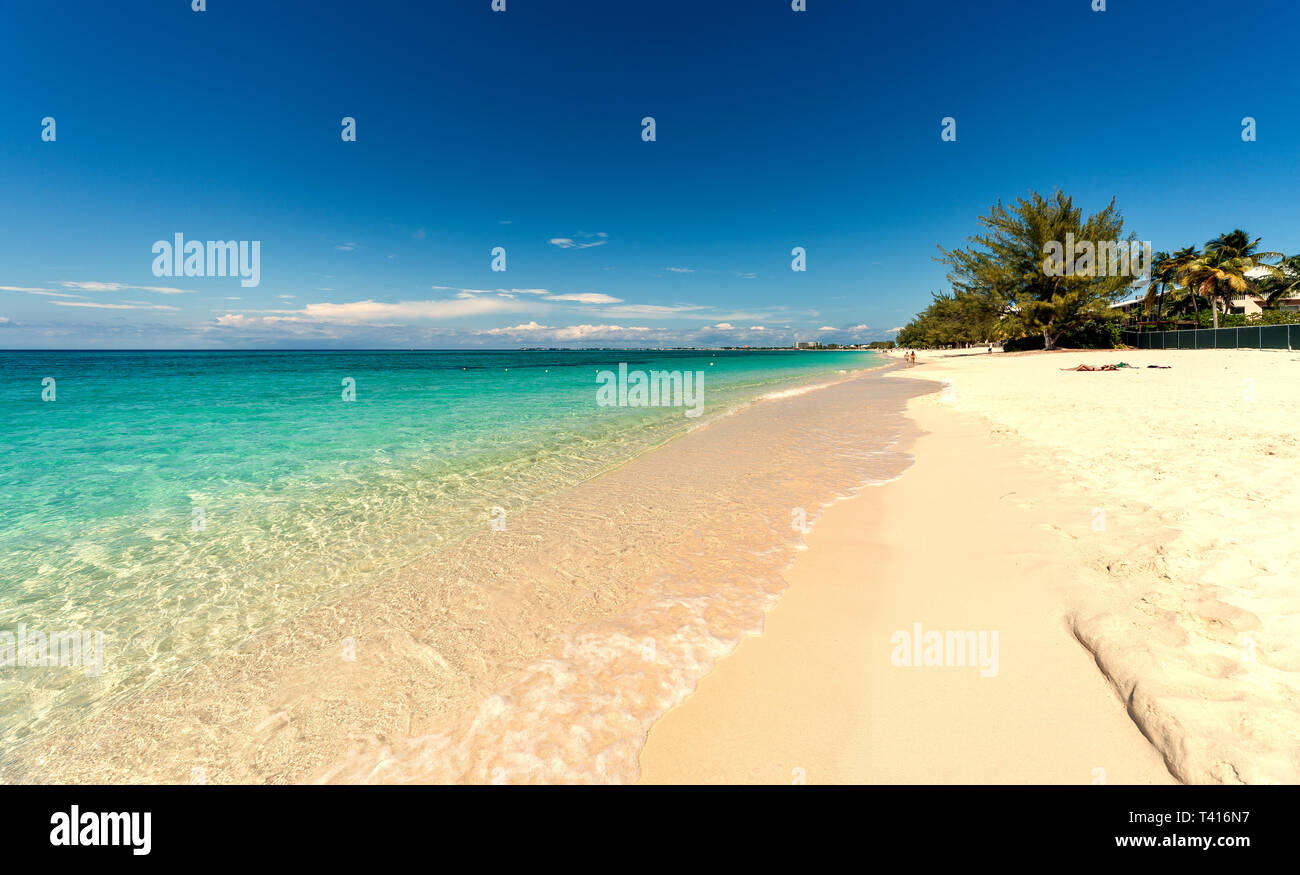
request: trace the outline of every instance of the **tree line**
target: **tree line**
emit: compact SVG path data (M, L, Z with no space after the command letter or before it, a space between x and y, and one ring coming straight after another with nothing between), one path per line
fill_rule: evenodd
M1060 189L1047 198L1035 192L1006 206L1000 201L978 220L983 230L959 249L940 248L939 262L948 265L951 290L932 294L932 303L901 330L896 338L900 347L934 347L1041 338L1043 349L1055 349L1063 340L1072 345L1110 345L1104 340L1117 337L1120 316L1109 305L1146 290L1142 311L1156 321L1191 315L1198 319L1204 306L1218 328L1220 312L1229 313L1233 300L1251 296L1263 309L1278 308L1284 300L1300 298L1300 256L1260 250L1260 240L1239 229L1216 237L1203 246L1149 255L1144 276L1115 267L1114 252L1141 245L1132 232L1125 236L1123 219L1113 199L1104 209L1087 217ZM1064 241L1071 241L1069 261L1062 269L1061 256ZM1082 241L1079 253L1074 252L1073 241ZM1099 255L1109 249L1111 261ZM1120 264L1129 265L1127 254Z

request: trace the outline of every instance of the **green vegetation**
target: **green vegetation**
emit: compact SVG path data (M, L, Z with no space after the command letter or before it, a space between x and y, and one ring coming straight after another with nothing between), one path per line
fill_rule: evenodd
M1039 336L1045 349L1054 349L1060 341L1109 317L1108 306L1133 282L1130 276L1097 275L1095 268L1048 272L1044 258L1065 240L1131 242L1135 236L1123 237L1123 219L1113 201L1103 210L1086 218L1069 197L1058 191L1049 198L1033 192L1008 207L999 202L979 221L986 231L970 239L970 246L952 250L941 249L941 262L950 266L951 293L936 293L932 304L901 331L897 341L903 346L938 346Z
M1245 327L1250 326L1300 324L1300 311L1290 310L1266 310L1260 313L1248 314L1231 314L1221 315L1218 320L1219 324L1215 327L1211 314L1207 311L1202 311L1196 320L1198 328L1229 327Z
M1000 339L1006 335L1001 328L1001 314L987 298L967 293L934 293L932 304L899 332L897 339L899 347L933 347L976 344L992 339Z
M1092 253L1075 268L1059 271L1060 240L1094 241L1096 259L1100 261L1103 240L1125 244L1135 240L1135 235L1123 236L1123 220L1113 201L1104 209L1088 218L1059 190L1049 198L1033 192L1007 207L1000 202L978 220L985 230L958 250L940 249L952 290L934 293L932 302L897 335L899 347L964 346L1002 340L1006 349L1105 348L1119 345L1122 321L1192 322L1203 327L1300 323L1300 313L1293 309L1300 298L1300 256L1260 250L1260 240L1239 229L1217 236L1200 248L1192 246L1153 255L1146 275L1146 297L1126 314L1110 305L1133 290L1135 271L1092 270ZM1244 314L1231 311L1255 306L1263 312Z
M1281 253L1258 252L1259 237L1252 242L1246 233L1238 229L1207 242L1203 251L1182 265L1176 276L1179 282L1189 289L1194 289L1209 302L1215 328L1219 327L1219 305L1226 312L1234 299L1247 293L1252 287L1246 275L1251 270L1275 271L1265 262L1283 257Z
M1064 333L1058 340L1058 347L1077 349L1111 349L1123 346L1122 325L1116 318L1096 317ZM1008 339L1003 342L1003 350L1007 352L1044 349L1045 343L1041 335L1029 335L1018 338Z
M1300 255L1285 256L1280 252L1259 251L1260 238L1251 239L1245 231L1237 229L1207 242L1202 251L1191 245L1171 254L1162 252L1155 255L1151 280L1143 306L1143 317L1153 321L1176 319L1194 321L1201 327L1226 327L1257 324L1292 324L1297 321L1294 312L1280 309L1284 301L1300 299ZM1264 312L1249 314L1232 314L1233 301L1253 300Z
M1282 259L1277 266L1276 272L1255 283L1254 292L1261 297L1263 307L1266 311L1277 312L1277 308L1283 300L1293 300L1300 299L1300 255L1292 255Z

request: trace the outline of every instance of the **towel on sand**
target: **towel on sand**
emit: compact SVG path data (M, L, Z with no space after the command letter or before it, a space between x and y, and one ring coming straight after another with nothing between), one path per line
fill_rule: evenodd
M1110 364L1099 366L1092 366L1084 364L1080 364L1072 368L1062 368L1063 371L1113 371L1124 368L1133 369L1138 369L1141 367L1124 362L1120 362L1116 364ZM1172 366L1156 365L1148 365L1148 368L1168 369Z

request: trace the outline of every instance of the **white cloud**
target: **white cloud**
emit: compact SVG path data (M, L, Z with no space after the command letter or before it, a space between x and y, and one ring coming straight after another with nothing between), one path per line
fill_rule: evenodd
M336 244L335 249L339 251L353 251L357 248L357 244L353 243L347 243L343 244L337 245Z
M61 287L76 289L84 291L120 291L129 290L148 291L163 294L188 294L194 291L170 287L144 286L112 282L85 281L87 282L62 282Z
M531 288L527 289L515 288L508 289L500 288L492 290L486 289L459 288L454 287L435 285L431 289L446 291L457 291L457 297L466 297L476 295L499 294L519 295L521 294L547 296L552 294L549 290Z
M816 330L823 331L836 331L839 329L829 326L822 326Z
M611 315L635 318L692 318L710 320L718 315L711 312L703 313L698 312L712 309L701 305L652 305L620 304L609 307L604 311Z
M63 282L61 285L66 288L75 288L90 291L117 291L123 288L123 284L112 282Z
M588 325L584 324L560 329L555 334L557 340L573 340L599 337L614 336L625 332L636 334L651 331L648 327L624 327L616 325Z
M621 303L622 299L617 298L601 293L568 293L570 294L548 295L543 300L554 301L569 301L588 304Z
M0 291L11 291L34 295L52 297L75 299L83 298L85 296L61 292L45 289L32 287L0 286Z
M667 267L666 270L671 272L678 273L694 273L696 270L688 268L672 267Z
M553 330L550 326L545 326L533 321L518 325L509 327L488 329L484 333L490 335L495 335Z
M886 333L897 333L902 331L904 327L896 327L888 330Z
M530 295L546 301L569 302L588 304L620 304L623 300L603 293L553 293L546 289L528 288L513 288L509 289L499 288L494 290L465 288L461 289L444 286L432 286L434 290L455 291L455 298L472 298L477 296L496 295L509 298L519 295Z
M451 319L528 309L520 303L499 297L472 297L398 302L394 303L369 300L341 303L310 303L298 310L272 310L268 316L249 316L242 314L228 314L216 320L218 325L269 325L287 322L388 325L400 325L411 320Z
M517 311L524 308L508 300L490 297L477 297L468 299L409 301L393 303L378 302L371 300L339 304L325 303L308 304L301 310L305 317L323 321L366 322L386 320L427 319L453 318L502 312Z
M549 337L558 342L600 338L617 341L690 345L693 338L716 343L718 332L737 333L765 332L770 338L786 336L790 317L816 315L779 307L727 312L713 306L683 303L667 304L630 304L610 294L593 292L556 292L540 288L477 289L432 285L439 294L435 299L392 302L373 300L306 303L282 309L224 310L202 330L278 328L293 334L339 337L343 333L358 337L360 329L377 327L409 329L412 333L436 331L439 337L485 338L513 335L533 341ZM431 326L427 323L488 316L504 313L527 314L537 318L503 328L452 328L446 325ZM543 313L559 313L564 311L581 313L589 321L568 327L551 327L538 321ZM697 328L649 328L640 320L716 322L716 326ZM783 327L768 327L769 321Z
M486 338L508 342L512 340L529 345L552 344L558 346L579 346L596 344L629 347L640 347L664 345L702 345L717 344L720 332L728 332L737 340L750 337L749 329L737 327L728 323L687 330L636 325L591 323L557 327L532 321L513 326L469 331L460 336ZM787 341L787 330L760 326L765 332L764 343L779 345Z
M55 301L51 303L57 306L115 310L144 310L179 311L179 307L142 303L108 303L73 301Z
M495 336L525 335L535 342L542 339L558 342L600 339L611 340L639 338L655 329L643 326L624 326L613 324L583 324L564 327L555 327L543 325L533 321L515 326L489 329L477 333L484 335Z
M216 324L225 327L243 327L268 326L299 321L288 317L265 316L261 317L252 317L242 314L226 314L216 318Z
M603 245L607 242L608 233L604 232L599 232L594 234L586 233L580 233L575 236L586 242L580 242L574 238L564 237L550 238L549 243L563 249L583 249Z
M170 287L136 286L129 286L126 288L153 292L161 294L184 294L193 293L193 290L188 290Z

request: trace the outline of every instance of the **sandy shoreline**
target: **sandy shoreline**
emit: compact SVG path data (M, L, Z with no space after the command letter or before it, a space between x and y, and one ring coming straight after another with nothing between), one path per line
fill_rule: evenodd
M1300 503L1284 472L1297 447L1296 353L1103 352L922 358L923 366L888 378L944 380L942 391L910 401L908 412L925 433L915 441L916 465L900 479L828 510L789 575L792 587L769 614L763 636L745 641L689 697L653 726L641 758L643 782L1170 783L1293 782L1300 779L1300 690L1296 564L1287 534ZM984 679L970 667L895 667L890 639L918 622L927 630L999 631L1000 672ZM1140 364L1141 370L1076 374L1060 368L1121 361ZM1224 448L1245 456L1225 467Z
M625 783L637 778L637 755L649 726L741 639L760 630L764 613L788 585L782 573L795 556L801 539L791 519L858 491L863 483L892 480L911 460L893 449L914 386L846 372L817 389L775 392L716 418L593 478L556 492L512 514L504 530L483 529L437 549L395 574L218 652L212 659L98 712L77 726L54 726L20 750L5 773L22 782L87 783L160 782L257 783Z
M384 583L312 612L69 730L52 733L11 774L25 781L268 783L335 782L474 783L1171 783L1297 782L1300 778L1300 569L1291 528L1299 508L1296 353L1123 351L1091 353L931 356L919 368L871 374L746 407L515 516L506 534L482 533ZM1074 374L1061 368L1126 360L1143 368ZM791 529L792 512L816 521L801 553ZM496 568L490 586L468 585L466 569Z
M995 445L958 414L914 401L909 413L924 432L911 447L917 461L901 479L827 510L790 573L791 588L768 616L763 636L745 641L681 704L653 727L642 756L642 782L771 783L1091 783L1101 772L1113 783L1166 783L1172 780L1154 749L1141 736L1083 648L1069 636L1057 611L1061 586L1054 570L1057 535L1038 527L1015 493L1043 486L1008 447ZM895 632L912 632L917 621L926 630L998 631L998 674L987 678L971 667L896 667L891 660Z

